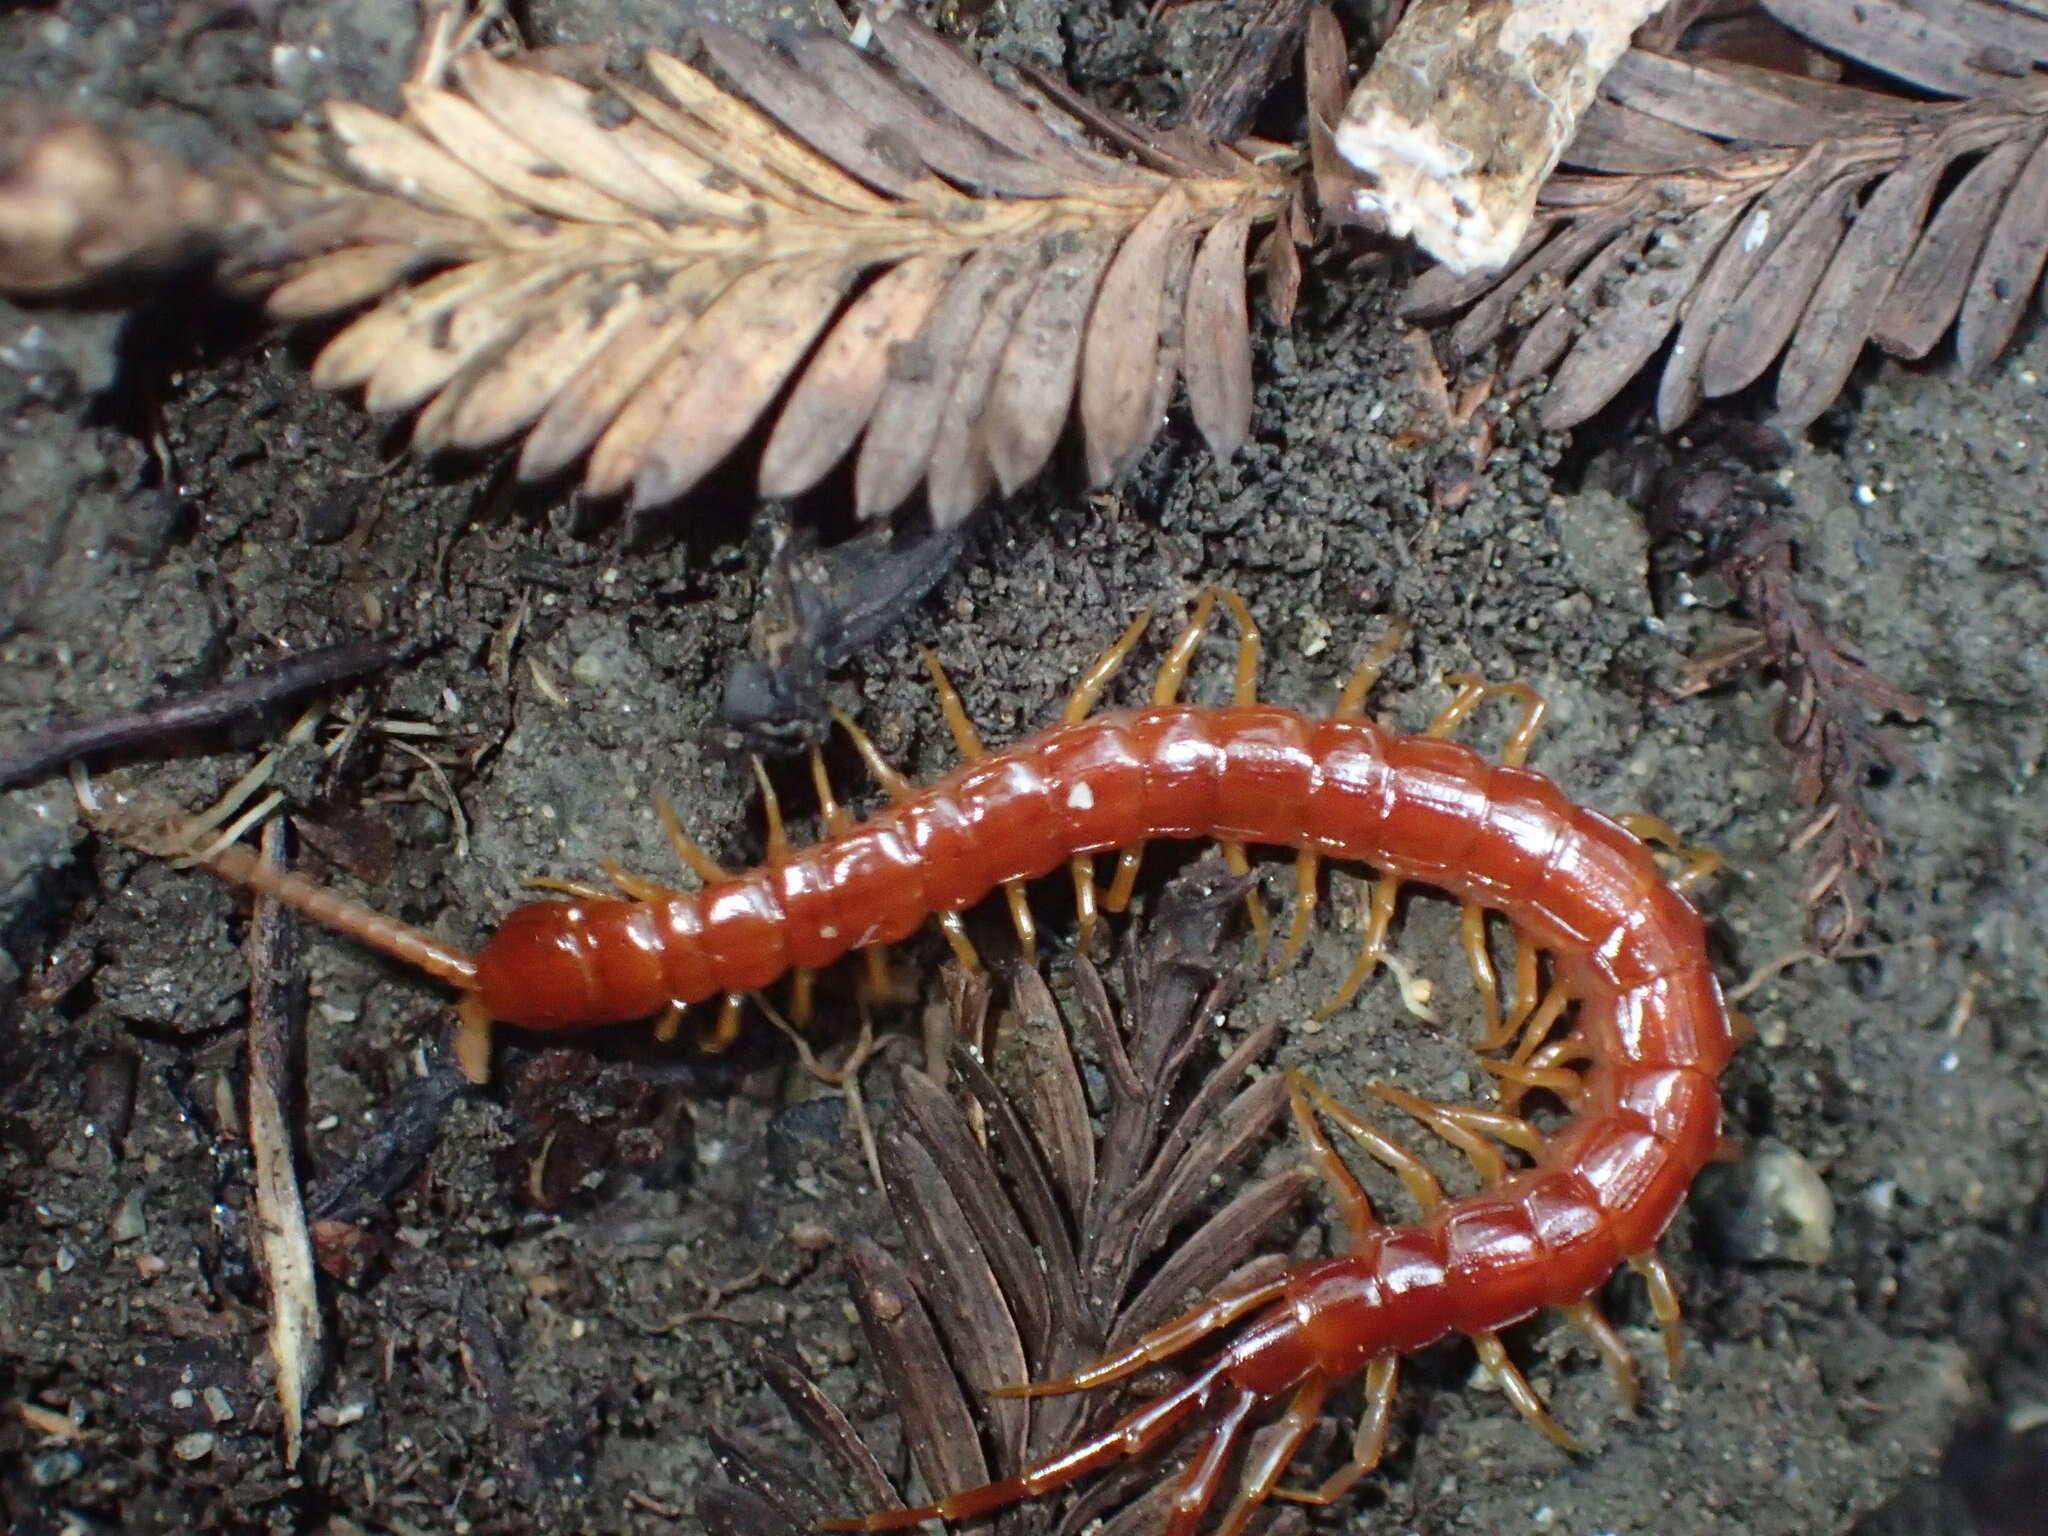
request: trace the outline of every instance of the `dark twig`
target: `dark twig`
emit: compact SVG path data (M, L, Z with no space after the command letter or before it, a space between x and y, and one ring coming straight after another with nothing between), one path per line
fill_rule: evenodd
M300 653L262 672L122 715L55 728L14 751L0 755L0 789L11 788L62 768L68 762L135 750L177 736L223 727L262 713L301 694L385 669L417 654L417 641L387 639L354 641Z
M451 1059L442 1058L426 1076L412 1080L383 1111L377 1124L314 1194L308 1205L315 1220L354 1222L370 1216L408 1181L436 1142L451 1105L471 1086Z

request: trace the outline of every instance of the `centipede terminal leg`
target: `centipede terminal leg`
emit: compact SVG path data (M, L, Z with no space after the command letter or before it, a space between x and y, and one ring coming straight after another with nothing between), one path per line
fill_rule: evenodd
M1288 1278L1282 1274L1213 1297L1153 1330L1124 1348L1063 1377L992 1389L992 1395L1010 1398L1033 1398L1068 1394L1111 1384L1185 1349L1285 1294Z

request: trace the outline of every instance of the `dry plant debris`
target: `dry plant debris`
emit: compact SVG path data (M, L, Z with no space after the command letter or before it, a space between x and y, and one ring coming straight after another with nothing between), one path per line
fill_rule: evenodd
M1978 370L2002 353L2038 289L2048 245L2048 81L2035 66L2048 58L2048 12L1978 0L1770 0L1760 8L1692 3L1672 19L1676 52L1636 47L1613 69L1542 196L1536 227L1504 272L1463 278L1442 267L1425 275L1404 299L1403 314L1417 320L1455 319L1445 343L1460 360L1503 343L1503 383L1515 389L1549 376L1540 417L1557 429L1585 422L1663 352L1655 406L1659 427L1675 431L1707 401L1743 391L1776 364L1775 421L1794 430L1813 422L1839 394L1867 341L1900 358L1923 358L1952 330L1963 368Z
M855 447L856 508L870 519L893 511L923 482L937 523L956 523L994 486L1011 492L1043 467L1077 402L1091 480L1107 484L1151 442L1176 379L1185 376L1195 421L1219 455L1232 453L1249 430L1251 359L1244 279L1252 232L1289 211L1288 152L1129 130L1129 162L1086 147L1049 127L1041 93L1002 89L934 34L900 16L872 24L883 59L826 34L794 34L773 48L717 25L698 35L721 81L666 53L645 53L640 77L583 69L578 56L458 54L441 81L410 84L399 119L347 101L327 104L325 128L291 136L273 167L289 210L256 271L276 317L298 321L374 304L323 348L312 375L323 388L360 388L373 412L418 412L413 441L423 451L484 448L523 434L518 473L541 480L582 461L585 490L645 508L681 497L770 415L760 492L786 498L814 486Z
M1864 884L1877 870L1885 850L1882 834L1864 801L1874 775L1915 771L1914 756L1883 720L1920 721L1923 707L1915 696L1870 669L1835 643L1797 590L1794 544L1778 515L1791 499L1766 473L1789 456L1789 443L1768 430L1708 417L1679 447L1682 457L1656 474L1644 496L1652 523L1661 531L1696 540L1759 629L1754 639L1692 664L1684 692L1699 692L1744 663L1768 662L1787 692L1774 729L1793 759L1793 797L1817 812L1794 842L1810 850L1805 900L1810 939L1824 954L1839 951L1861 932L1867 919Z
M898 1075L897 1112L880 1139L885 1191L905 1239L907 1263L865 1239L847 1247L853 1301L901 1422L905 1447L926 1487L941 1494L1009 1474L1070 1442L1118 1405L1101 1393L1029 1400L989 1397L986 1389L1072 1369L1165 1320L1185 1296L1286 1261L1279 1256L1248 1260L1260 1235L1300 1201L1310 1177L1297 1167L1255 1182L1200 1221L1214 1177L1266 1137L1285 1109L1284 1079L1248 1076L1275 1042L1278 1022L1256 1030L1219 1058L1209 1047L1212 1028L1238 981L1215 955L1247 886L1229 880L1196 893L1172 887L1145 931L1130 936L1122 968L1120 1013L1093 965L1075 961L1070 1016L1104 1076L1106 1107L1098 1136L1061 1009L1035 970L1013 971L1011 1011L986 1069L968 1049L954 1050L950 1086L909 1068ZM763 1376L830 1461L835 1477L822 1488L758 1437L732 1432L712 1437L727 1481L703 1489L697 1514L710 1536L800 1536L821 1519L903 1505L886 1469L823 1391L786 1358L761 1350ZM1004 1536L1096 1529L1117 1536L1155 1529L1172 1484L1143 1463L1103 1477L1079 1499L1021 1504L990 1517L987 1528ZM953 970L947 984L953 1032L962 1043L986 1039L988 984ZM1300 1514L1288 1511L1265 1529L1300 1530Z

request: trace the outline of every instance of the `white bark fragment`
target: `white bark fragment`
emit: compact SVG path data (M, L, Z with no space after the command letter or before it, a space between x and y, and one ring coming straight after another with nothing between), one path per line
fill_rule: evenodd
M1626 50L1636 29L1663 8L1666 0L1415 0L1354 91L1335 136L1336 148L1370 183L1356 194L1356 212L1415 242L1456 273L1505 265L1528 231L1539 189L1556 165L1605 75Z

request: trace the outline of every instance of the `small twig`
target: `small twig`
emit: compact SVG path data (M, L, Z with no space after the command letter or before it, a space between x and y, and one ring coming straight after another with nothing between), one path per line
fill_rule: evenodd
M465 1370L487 1406L489 1418L501 1440L500 1464L516 1489L530 1489L536 1480L527 1423L514 1398L510 1376L496 1328L477 1288L466 1280L457 1285L455 1309L461 1355Z
M248 1122L254 1165L258 1241L270 1298L269 1346L276 1369L287 1467L296 1466L300 1454L305 1403L319 1376L321 1335L312 1244L293 1160L289 1091L302 1023L295 931L283 907L269 896L256 896L248 940L251 992L248 1046ZM272 867L281 869L282 829L274 822L263 831L262 856Z
M129 713L46 731L40 740L0 757L0 789L11 788L59 769L67 763L148 746L182 734L217 728L261 713L300 694L380 671L413 655L416 642L401 640L354 641L305 652L254 675Z

